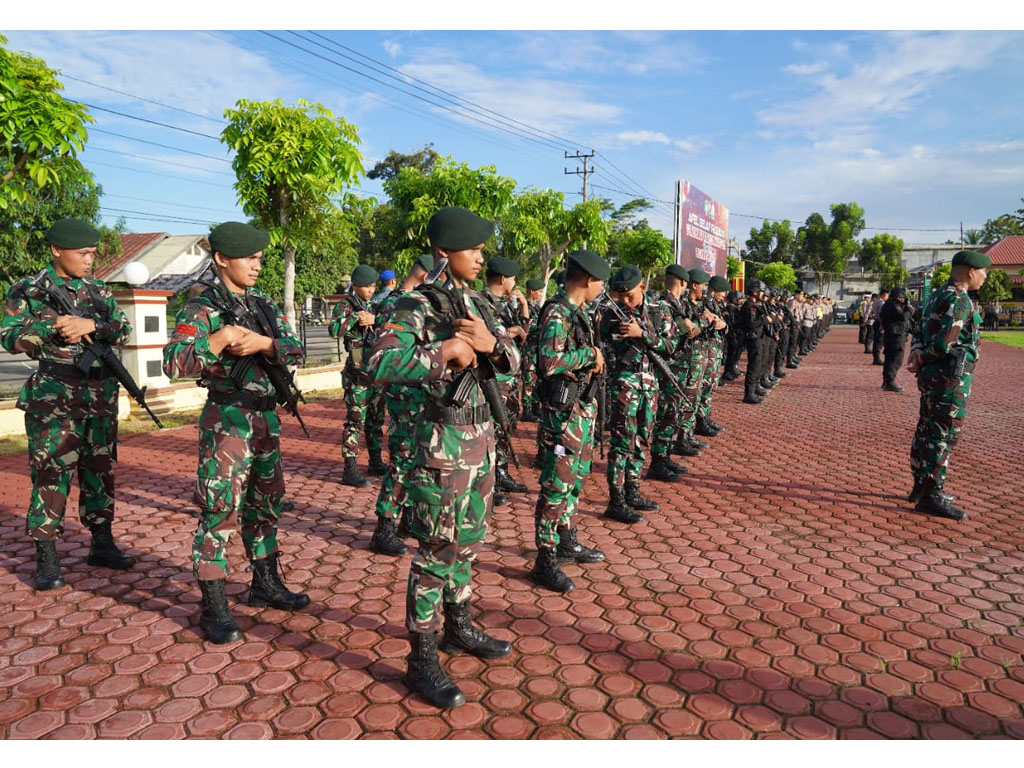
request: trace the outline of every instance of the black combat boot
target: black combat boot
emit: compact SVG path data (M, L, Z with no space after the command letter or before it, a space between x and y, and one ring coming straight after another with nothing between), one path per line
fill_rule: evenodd
M719 425L711 419L709 410L709 415L707 421L708 425L717 433L715 434L720 433L726 429L721 425Z
M492 495L492 507L502 506L508 503L507 497L502 493L499 490L495 489Z
M915 479L911 493L907 496L907 501L912 502L917 502L921 497L925 487L926 486ZM953 495L940 490L936 491L942 496L946 498L949 502L953 502L955 498Z
M799 363L796 363L792 358L786 363L785 367L788 369L795 369L799 367Z
M528 574L531 581L543 587L559 593L566 593L575 589L575 584L560 568L556 547L539 547L537 556L533 570Z
M603 515L622 523L632 524L643 521L643 516L634 510L626 503L623 491L618 488L610 489L610 502Z
M684 434L680 434L673 448L673 452L677 455L689 457L695 457L700 456L701 452L700 448L689 441L688 436Z
M372 476L383 476L387 473L388 467L382 460L380 451L369 450L368 474Z
M943 493L930 481L925 483L922 489L922 494L916 505L914 510L935 516L955 520L960 520L967 517L966 513L954 506L950 497Z
M693 434L688 434L684 437L689 443L692 446L699 450L703 450L708 448L710 444L706 442L698 440Z
M886 391L898 392L902 392L903 388L895 382L886 382L882 384L882 389Z
M261 607L270 606L282 610L295 611L309 605L309 597L303 593L294 593L288 590L282 582L278 573L278 560L279 552L275 552L264 558L253 560L252 565L253 576L247 604L254 607Z
M473 625L471 621L469 601L467 600L460 603L444 603L444 610L446 618L444 632L439 648L449 654L465 652L477 657L490 659L503 658L511 653L512 648L511 643L489 636Z
M660 509L660 504L650 500L640 495L638 482L627 482L625 483L624 496L626 503L633 509L648 511L654 511Z
M391 518L378 517L374 534L369 545L373 551L382 554L393 556L402 556L408 551L407 545L396 535L394 522Z
M440 665L438 650L437 635L432 633L413 633L411 637L411 652L407 658L408 670L405 679L410 688L419 693L434 706L443 709L455 708L465 703L465 696Z
M356 457L344 457L344 471L341 483L343 484L355 487L363 487L367 485L368 481L364 475L359 470Z
M759 404L763 403L764 399L763 397L755 394L746 394L744 397L742 402L749 404Z
M106 567L119 570L128 570L137 562L134 557L122 553L113 540L111 524L107 522L99 524L90 527L92 541L87 561L87 565Z
M674 472L666 465L664 457L658 456L653 456L651 463L646 476L649 479L664 482L673 482L681 480L680 475Z
M520 422L521 421L529 423L534 423L539 422L539 418L532 408L524 408L523 414L520 418Z
M524 484L517 482L509 473L507 467L497 467L495 474L495 485L499 490L510 493L524 493L528 491L528 487Z
M695 435L713 437L717 434L713 429L711 429L705 418L701 417L696 420L696 421L693 433Z
M59 561L59 557L56 547L56 541L51 540L39 541L35 541L37 564L34 577L36 591L44 591L62 588L66 583L62 576Z
M789 373L784 370L776 370L773 375L778 379L782 379L788 377Z
M403 506L397 530L397 536L401 538L408 538L412 536L411 525L412 510L411 505L407 504Z
M754 387L754 395L757 397L763 398L767 396L770 392L770 388L765 388L759 384Z
M587 547L579 543L577 536L577 527L559 532L559 543L556 549L557 558L559 562L593 563L604 561L606 556L599 550Z
M226 579L222 579L199 581L202 594L202 611L200 617L199 624L209 641L215 644L224 644L234 642L242 638L242 633L232 616L229 609L225 592Z
M673 460L668 456L662 457L666 467L673 472L680 475L684 474L688 472L688 467Z

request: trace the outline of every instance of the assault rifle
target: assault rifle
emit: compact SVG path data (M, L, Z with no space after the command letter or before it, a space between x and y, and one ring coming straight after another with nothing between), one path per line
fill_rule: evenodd
M493 364L486 354L477 353L477 365L468 367L462 371L456 381L455 388L450 398L450 405L461 408L468 398L473 385L478 386L483 394L489 408L495 427L497 441L503 446L517 468L521 466L511 440L511 425L502 395L498 386ZM424 279L423 284L433 285L436 289L448 294L450 290L436 281L448 268L448 259L442 257L436 260L434 269ZM465 304L460 298L450 295L448 297L458 319L469 319Z
M93 341L87 334L83 339L84 352L80 355L75 365L84 375L88 374L93 364L97 360L110 371L128 393L150 416L159 429L163 425L145 402L146 387L139 387L109 343ZM47 295L53 302L57 311L61 314L94 319L93 315L84 312L72 302L69 295L62 287L45 285L41 279L32 283Z
M655 367L665 380L669 382L676 391L680 391L682 387L679 381L663 358L645 345L638 344L631 340L626 343L646 356L651 363ZM604 291L597 299L601 308L606 309L617 322L629 324L635 321Z
M232 367L231 379L241 386L241 380L252 365L258 365L267 377L274 389L277 403L283 406L285 410L296 418L306 437L311 437L298 409L298 402L306 403L304 397L295 383L293 374L285 365L271 360L261 353L240 357ZM262 316L262 312L257 308L248 307L224 285L223 281L214 272L211 261L211 270L212 282L199 281L199 284L211 289L222 301L217 308L221 311L227 324L239 326L264 336L274 338L275 334L268 319Z

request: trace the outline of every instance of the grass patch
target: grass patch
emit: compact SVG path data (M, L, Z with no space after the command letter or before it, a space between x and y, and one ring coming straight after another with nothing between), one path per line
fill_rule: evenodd
M981 339L998 343L1017 348L1024 348L1024 332L1007 331L1007 332L998 331L981 332Z

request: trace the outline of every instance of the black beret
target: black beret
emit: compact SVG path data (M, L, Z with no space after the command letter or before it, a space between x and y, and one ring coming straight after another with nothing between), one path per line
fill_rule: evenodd
M665 274L667 276L673 276L683 281L689 281L690 279L689 272L679 264L672 264L666 267Z
M357 287L364 287L375 284L379 277L378 273L371 267L367 265L361 264L352 272L351 279L352 284Z
M473 248L485 242L492 236L494 230L493 223L463 208L454 206L440 209L432 216L427 225L427 233L430 244L451 251L458 251Z
M528 290L533 291L544 289L546 284L542 279L538 278L532 278L526 281L526 286Z
M696 268L689 270L689 282L699 284L708 283L711 277L707 272L699 268Z
M612 277L610 283L610 288L615 291L622 292L631 290L639 284L642 280L643 276L639 268L633 265L626 265L619 268Z
M249 257L264 250L270 241L269 234L246 223L230 221L218 225L210 234L208 238L212 251L220 253L229 259Z
M519 264L507 258L500 256L496 256L488 261L486 267L486 271L488 275L496 275L504 277L516 277L522 269ZM477 241L477 245L481 241Z
M731 285L725 277L718 275L710 277L709 286L712 291L721 292L730 291Z
M610 274L610 267L607 261L594 251L584 249L580 249L569 254L567 258L567 263L585 272L589 275L599 280L607 280Z
M555 273L552 278L559 287L564 287L566 275L566 270L563 269Z
M421 255L415 260L414 265L419 266L429 273L429 272L433 270L435 265L433 256L429 252Z
M991 267L991 260L987 255L976 251L968 250L964 250L956 253L952 260L952 266L958 266L962 265L974 268L987 269Z
M65 218L55 221L47 231L45 235L46 242L59 248L72 250L97 246L101 233L87 222L76 219Z

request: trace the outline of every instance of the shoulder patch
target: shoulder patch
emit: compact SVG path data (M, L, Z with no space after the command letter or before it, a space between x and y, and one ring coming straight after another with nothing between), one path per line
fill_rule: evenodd
M179 323L176 328L175 333L186 336L195 336L197 332L197 326L191 324Z

